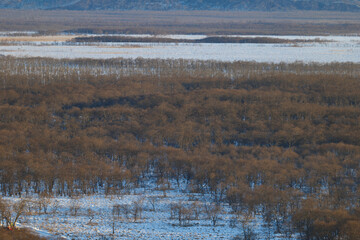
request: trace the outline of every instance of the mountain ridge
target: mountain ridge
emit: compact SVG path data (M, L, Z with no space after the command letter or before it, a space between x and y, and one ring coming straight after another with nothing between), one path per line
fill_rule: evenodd
M215 10L234 11L238 10L247 11L292 11L296 10L331 11L348 11L355 12L360 11L360 0L206 0L152 0L92 0L20 0L16 1L10 0L0 0L0 8L5 9L31 9L54 10L58 9L75 10Z

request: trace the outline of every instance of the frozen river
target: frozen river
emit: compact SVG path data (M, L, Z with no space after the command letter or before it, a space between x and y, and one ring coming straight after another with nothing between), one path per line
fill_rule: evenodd
M319 39L324 41L306 43L272 44L250 44L208 43L105 43L71 44L56 40L43 42L40 41L12 42L0 45L0 54L21 57L39 57L62 58L92 58L97 59L120 58L149 58L154 59L158 58L163 59L192 59L207 60L230 61L246 61L269 62L279 63L280 62L296 62L294 61L327 63L332 62L360 62L360 36L312 36L308 37L300 36L266 36L269 37L288 39ZM199 39L207 36L195 35L183 36L171 35L170 38L177 38ZM249 36L252 37L262 37L260 36Z

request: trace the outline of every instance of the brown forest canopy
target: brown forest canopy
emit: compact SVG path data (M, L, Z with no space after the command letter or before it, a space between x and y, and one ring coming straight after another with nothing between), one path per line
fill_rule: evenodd
M170 179L179 181L184 179L194 192L211 193L215 200L229 203L235 210L245 208L251 211L259 211L271 221L285 221L290 217L292 225L307 239L331 239L328 235L356 240L360 223L359 189L360 145L360 82L357 64L282 64L201 62L181 60L59 60L0 58L0 179L0 190L3 195L20 195L31 191L51 193L57 195L70 195L75 192L94 193L101 187L108 193L113 193L139 185L151 176L160 183Z

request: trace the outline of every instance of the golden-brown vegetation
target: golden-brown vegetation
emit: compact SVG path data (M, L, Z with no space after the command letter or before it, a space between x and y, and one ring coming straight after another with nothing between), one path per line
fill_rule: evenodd
M11 231L6 228L0 228L0 239L7 240L45 240L45 238L38 237L38 236L24 229L19 229L13 230Z
M216 202L228 202L235 212L255 212L262 215L265 221L277 224L279 231L299 232L303 239L357 239L360 222L359 186L360 130L360 95L359 66L352 64L305 65L300 63L290 64L232 63L202 62L179 60L75 60L71 61L59 60L2 58L0 98L0 190L3 195L18 195L32 191L57 195L71 195L75 192L95 193L100 185L109 194L140 185L150 173L160 184L170 179L178 181L185 179L193 191L212 194Z

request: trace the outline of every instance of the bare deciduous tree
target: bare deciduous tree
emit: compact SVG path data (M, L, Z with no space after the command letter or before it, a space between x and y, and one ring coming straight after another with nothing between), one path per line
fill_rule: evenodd
M138 200L134 202L133 201L132 208L132 213L134 221L135 223L137 220L142 218L143 206L143 199L140 199Z
M23 199L21 199L15 203L11 203L2 199L0 199L0 209L1 219L5 221L6 226L10 229L12 229L16 227L16 223L17 223L21 215L22 215L26 212L27 200Z
M77 197L72 197L71 200L70 211L71 215L76 216L77 216L78 213L80 209L80 205L79 200Z
M237 218L241 224L242 231L243 233L240 238L240 239L247 240L253 240L257 239L256 233L255 233L253 229L252 222L254 219L253 213L252 212L248 210L243 210L245 211L237 211L236 214Z
M215 227L218 222L220 218L220 214L221 214L223 210L221 206L217 204L213 203L209 204L204 204L204 208L208 219L211 220L213 226Z
M158 200L158 197L154 196L150 196L148 199L149 202L151 206L151 211L156 211L156 210L155 206Z
M170 206L170 211L171 215L170 218L173 219L177 219L180 226L185 226L190 224L191 220L195 219L194 218L194 210L193 205L187 205L182 201L180 201L176 203L172 203Z

